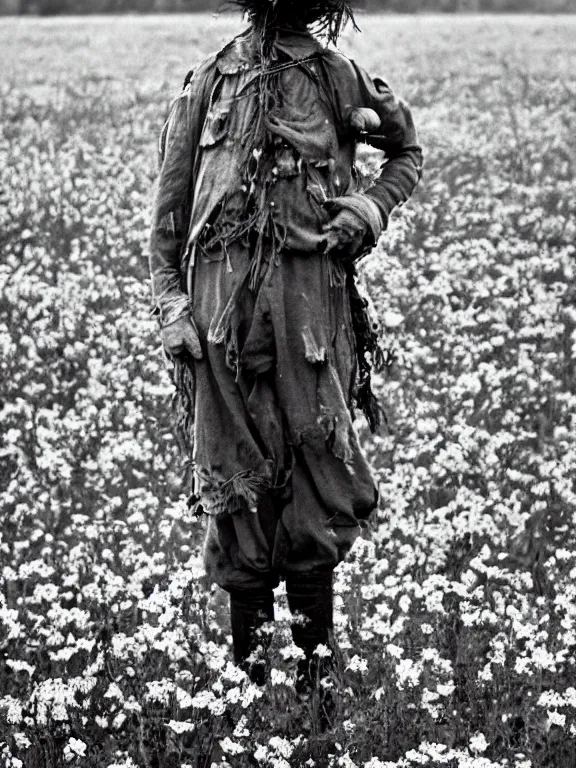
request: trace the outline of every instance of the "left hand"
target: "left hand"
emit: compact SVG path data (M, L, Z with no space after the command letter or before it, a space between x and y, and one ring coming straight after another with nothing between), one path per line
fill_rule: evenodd
M172 355L178 355L186 350L195 360L201 360L203 356L202 350L197 329L193 319L188 313L182 316L173 322L163 327L161 331L162 342L167 352Z
M354 260L360 253L362 249L366 234L366 223L350 210L342 209L329 224L325 225L324 230L327 234L325 251L333 255L350 260Z

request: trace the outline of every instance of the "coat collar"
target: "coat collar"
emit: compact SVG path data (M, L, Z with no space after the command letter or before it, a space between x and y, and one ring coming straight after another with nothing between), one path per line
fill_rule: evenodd
M221 74L234 74L252 68L255 62L255 51L257 39L253 30L249 28L236 37L219 52L216 63ZM321 43L313 37L311 33L306 30L298 30L279 28L275 47L285 55L296 61L307 58L325 50Z

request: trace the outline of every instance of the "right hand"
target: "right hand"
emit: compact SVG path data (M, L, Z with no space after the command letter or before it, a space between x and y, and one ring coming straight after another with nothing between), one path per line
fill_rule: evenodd
M183 315L175 321L161 329L161 336L164 347L169 354L176 356L186 350L197 360L201 360L203 356L197 329L193 319L188 315Z

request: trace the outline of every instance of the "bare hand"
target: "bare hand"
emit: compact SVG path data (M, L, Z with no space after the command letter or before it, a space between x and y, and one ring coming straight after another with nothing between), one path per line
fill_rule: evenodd
M197 329L193 319L188 315L183 315L171 324L161 329L161 336L163 345L168 353L174 355L179 355L186 349L195 359L200 360L203 356Z
M325 252L350 259L354 259L361 249L363 244L366 233L366 225L360 218L350 211L344 209L338 213L335 217L324 229L327 234Z

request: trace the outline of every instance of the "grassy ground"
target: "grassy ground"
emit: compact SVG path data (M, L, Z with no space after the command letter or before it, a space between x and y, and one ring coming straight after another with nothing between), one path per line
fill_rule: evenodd
M365 443L379 479L382 503L371 525L337 573L337 634L342 652L336 686L338 711L332 736L318 735L314 702L300 702L293 691L294 663L285 598L280 588L272 648L275 671L271 685L261 690L247 684L231 665L225 595L204 585L200 555L203 522L189 518L179 484L180 468L169 416L170 389L149 307L146 255L148 205L155 168L155 143L169 103L189 68L239 27L228 17L4 19L0 28L0 169L0 282L1 536L0 651L0 760L3 766L206 766L213 746L218 745L220 765L363 767L562 768L576 765L576 492L575 127L575 17L360 17L363 36L344 35L341 47L387 81L412 104L426 152L426 175L414 199L399 212L362 271L399 358L390 375L379 383L390 429Z

